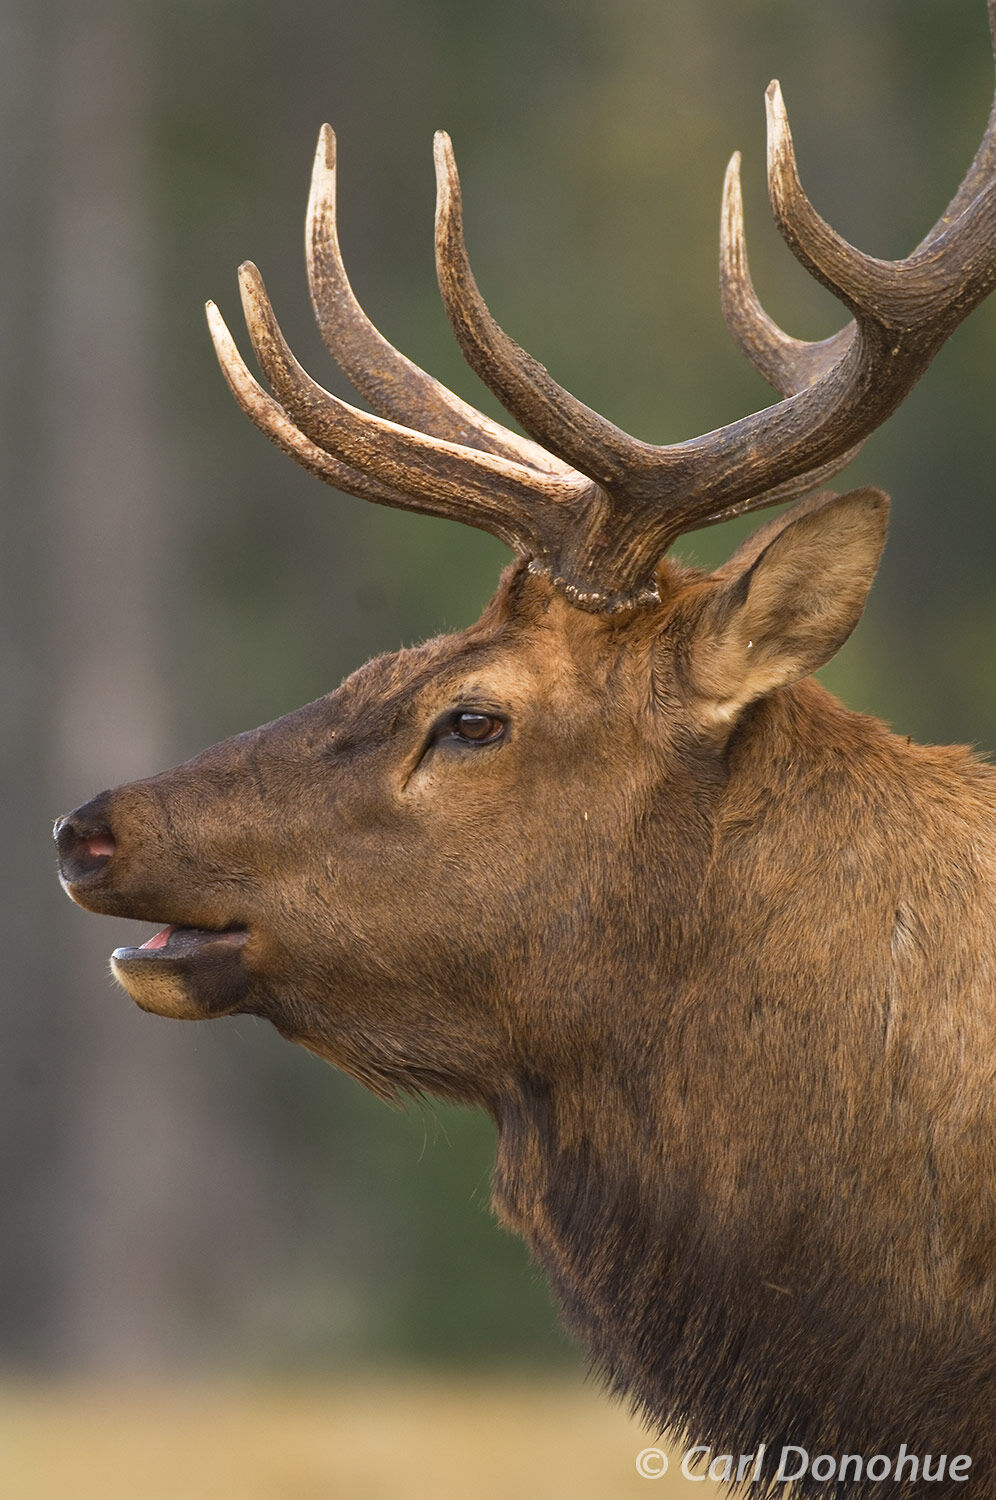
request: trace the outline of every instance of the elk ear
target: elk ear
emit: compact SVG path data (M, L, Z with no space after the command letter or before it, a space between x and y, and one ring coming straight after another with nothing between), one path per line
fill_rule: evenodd
M712 723L730 722L751 702L820 668L848 638L861 615L885 539L889 500L880 490L862 489L840 496L811 498L764 527L746 542L716 576L721 585L710 597L694 630L689 659L690 675L697 695L708 705L707 716Z

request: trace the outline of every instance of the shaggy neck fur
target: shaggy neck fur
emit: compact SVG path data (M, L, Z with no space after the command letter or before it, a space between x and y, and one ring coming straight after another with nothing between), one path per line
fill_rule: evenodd
M916 748L839 705L810 680L762 704L728 747L694 914L677 953L655 976L634 960L613 991L590 996L592 1057L570 1078L524 1073L517 1095L503 1104L495 1199L502 1217L526 1237L597 1368L656 1422L724 1453L796 1443L812 1453L969 1453L973 1494L996 1494L996 1448L991 1420L981 1432L964 1413L996 1409L996 1104L991 1065L996 1039L996 950L992 918L996 881L996 775L962 750ZM659 948L648 926L642 952Z

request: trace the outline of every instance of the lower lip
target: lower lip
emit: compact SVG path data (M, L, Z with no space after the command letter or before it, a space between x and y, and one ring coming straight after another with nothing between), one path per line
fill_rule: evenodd
M119 962L142 960L152 962L193 957L200 951L220 947L239 947L246 941L248 934L245 928L214 930L171 925L161 930L139 947L123 947L115 950L113 956Z
M251 977L244 961L244 947L250 935L245 928L217 931L171 926L148 941L157 946L123 947L113 952L111 964L113 974L141 1008L171 1019L203 1020L231 1014L245 1009L251 991Z

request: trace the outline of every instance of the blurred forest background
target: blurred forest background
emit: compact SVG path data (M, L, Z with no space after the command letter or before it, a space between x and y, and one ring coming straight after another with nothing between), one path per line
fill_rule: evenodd
M704 432L772 399L724 333L715 283L719 190L730 151L742 147L754 277L769 311L797 336L825 336L844 320L776 238L764 197L763 87L782 79L805 184L820 211L853 242L882 257L904 256L944 208L976 148L990 104L991 68L984 0L504 0L283 0L0 0L0 411L2 418L0 721L5 836L0 1027L0 1359L7 1374L150 1375L224 1370L353 1372L391 1363L534 1366L576 1361L524 1252L488 1216L491 1127L482 1117L429 1104L395 1114L307 1054L247 1018L181 1026L141 1014L107 977L107 953L127 938L122 924L83 914L58 891L49 839L51 819L108 785L148 773L321 694L373 653L472 621L490 594L505 553L481 534L339 497L275 452L236 409L214 363L200 308L211 295L238 332L236 264L256 259L296 352L319 379L335 382L311 320L304 279L302 229L314 137L326 117L340 135L340 235L355 289L372 318L398 347L476 404L500 414L461 361L437 298L432 261L431 131L450 130L463 176L470 257L496 317L567 386L628 430L660 442ZM862 628L826 677L847 701L920 738L996 744L995 305L960 329L911 398L845 477L890 489L895 511L884 567ZM692 537L685 552L717 562L740 536L736 525Z

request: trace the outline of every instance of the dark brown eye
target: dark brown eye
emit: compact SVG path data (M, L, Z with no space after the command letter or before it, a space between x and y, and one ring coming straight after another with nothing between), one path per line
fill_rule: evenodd
M455 740L466 743L481 744L492 742L500 738L506 727L504 719L496 715L481 712L463 711L456 714L450 722L450 733Z

